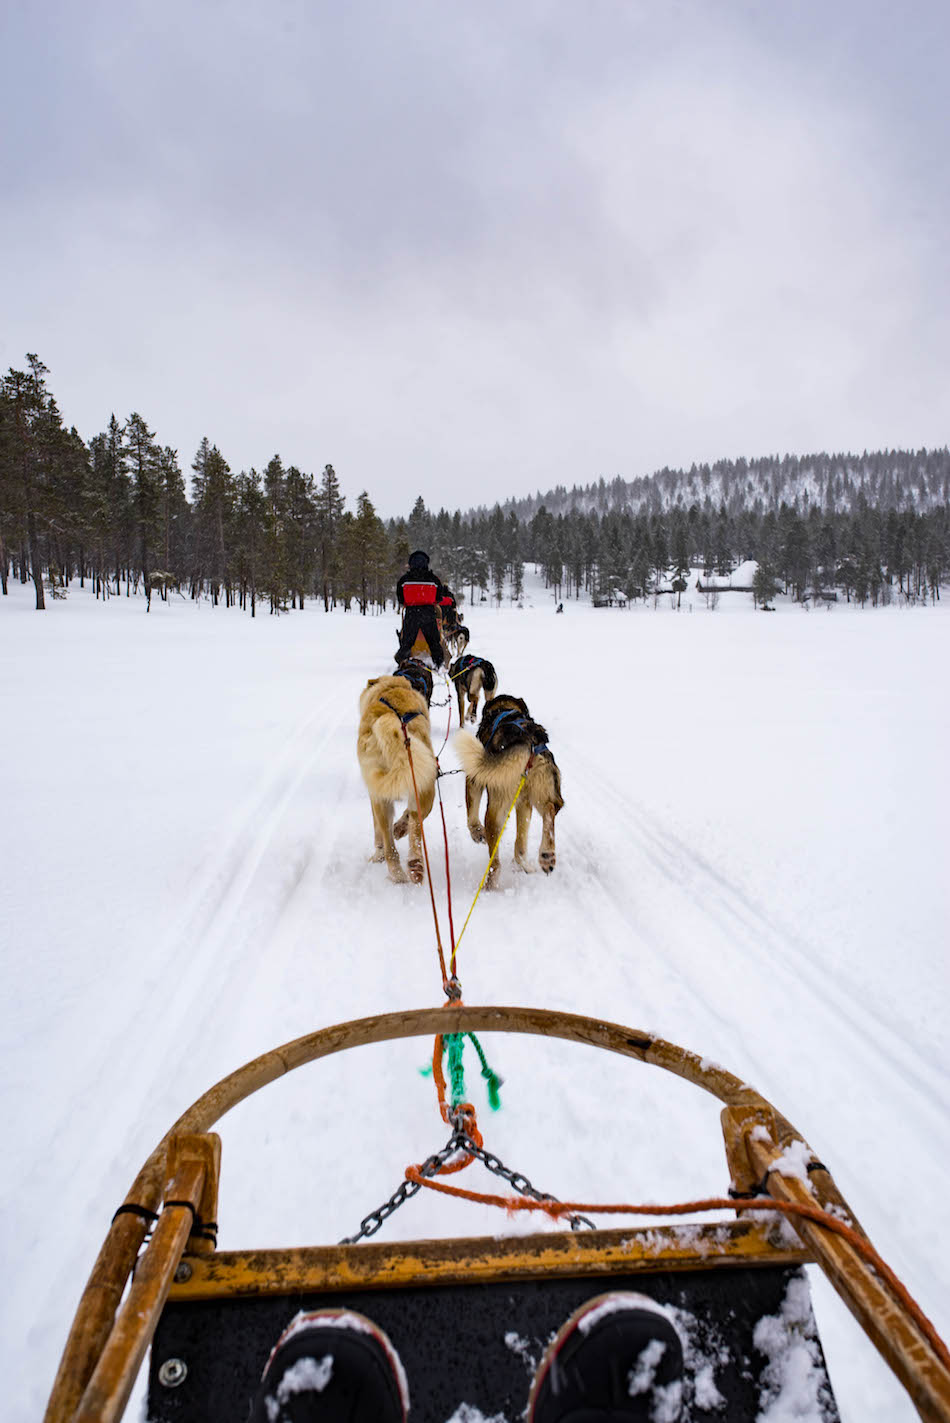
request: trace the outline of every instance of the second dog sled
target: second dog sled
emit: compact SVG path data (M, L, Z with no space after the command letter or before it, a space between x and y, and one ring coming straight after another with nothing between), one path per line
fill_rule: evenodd
M687 1419L754 1420L774 1398L782 1349L804 1349L821 1418L839 1417L810 1310L803 1264L814 1263L823 1270L927 1420L950 1421L950 1356L936 1332L874 1252L826 1168L772 1105L731 1073L651 1034L582 1016L512 1007L452 1005L385 1015L326 1028L270 1051L216 1084L184 1114L148 1157L114 1218L78 1308L49 1403L45 1423L110 1423L121 1416L150 1344L148 1418L155 1423L230 1423L242 1419L275 1339L296 1309L346 1305L368 1314L390 1335L410 1375L413 1419L441 1423L465 1417L516 1420L522 1415L531 1367L556 1328L580 1302L607 1289L633 1288L669 1306L686 1341L692 1381L687 1390ZM734 1207L736 1217L707 1224L568 1230L519 1236L218 1252L215 1247L221 1143L210 1128L233 1106L290 1071L345 1049L420 1035L446 1036L495 1032L541 1035L591 1045L676 1074L719 1099L731 1198L687 1205L691 1215L703 1206ZM406 1176L404 1195L431 1184L458 1151L480 1154L492 1170L501 1165L474 1141L465 1115L456 1111L449 1145ZM523 1177L502 1171L519 1200L532 1199L550 1214L573 1216L591 1207L540 1196Z

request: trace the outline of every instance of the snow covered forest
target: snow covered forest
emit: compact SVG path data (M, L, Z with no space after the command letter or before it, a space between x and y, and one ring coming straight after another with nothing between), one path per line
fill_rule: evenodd
M448 583L467 599L522 600L525 564L536 564L556 599L591 595L595 601L626 602L682 592L698 576L720 584L742 565L754 564L749 589L762 607L779 591L798 601L831 597L873 606L937 599L950 571L950 450L942 449L726 462L554 491L468 512L427 509L420 497L405 518L381 519L367 490L347 509L339 477L328 462L318 477L274 455L263 470L235 470L217 445L203 438L190 466L190 489L175 448L162 444L138 411L87 439L65 424L40 358L30 354L24 370L9 369L0 387L0 587L6 596L10 578L33 583L38 609L73 585L91 584L98 598L134 593L201 598L255 612L303 608L312 600L365 613L384 609L411 547L424 546Z

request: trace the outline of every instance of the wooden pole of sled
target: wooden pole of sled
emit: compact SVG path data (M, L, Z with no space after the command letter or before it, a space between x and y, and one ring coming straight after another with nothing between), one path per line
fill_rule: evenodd
M924 1339L895 1298L846 1239L803 1217L790 1217L790 1222L838 1293L908 1393L924 1423L946 1423L950 1417L950 1376L928 1341ZM748 1156L762 1179L768 1172L767 1190L776 1199L794 1204L827 1206L841 1200L834 1190L835 1202L831 1201L818 1176L833 1186L827 1171L816 1172L810 1179L811 1187L795 1176L785 1176L773 1169L777 1154L776 1144L746 1136Z
M138 1265L132 1284L74 1416L75 1423L101 1423L121 1417L192 1228L193 1215L189 1205L197 1212L204 1184L205 1166L199 1159L183 1162L169 1186L169 1198L183 1203L167 1206L162 1213L149 1246Z
M545 1036L580 1043L654 1065L692 1082L738 1112L736 1117L769 1122L762 1141L737 1129L749 1153L748 1170L760 1181L788 1143L803 1140L795 1128L752 1088L721 1067L653 1035L602 1020L540 1009L449 1005L376 1016L333 1026L297 1039L260 1056L216 1084L184 1113L146 1161L125 1201L157 1210L165 1190L166 1160L176 1134L205 1134L222 1115L258 1090L302 1065L350 1048L418 1036L492 1031ZM114 1319L117 1304L145 1232L144 1222L122 1214L112 1225L77 1311L47 1409L44 1423L109 1423L119 1416L152 1333L190 1228L187 1211L175 1211L186 1219L163 1234L163 1255L155 1263L156 1277L137 1299L151 1314L133 1343L135 1356L122 1365L118 1381L108 1394L109 1410L96 1412L80 1400L105 1371L101 1361L109 1354L109 1367L129 1342L128 1306ZM926 1423L950 1423L950 1373L853 1250L815 1225L803 1222L795 1227L908 1392ZM808 1203L839 1206L857 1226L854 1216L825 1173L818 1173L818 1195L812 1195L801 1182L770 1172L769 1191L778 1199L799 1199L783 1193L800 1189Z
M147 1231L147 1220L136 1214L116 1213L80 1303L55 1380L45 1419L96 1421L120 1418L186 1245L207 1252L208 1243L190 1239L195 1218L187 1207L171 1207L162 1214L136 1272L136 1278L118 1318L116 1312ZM215 1216L221 1140L212 1134L204 1137L177 1137L170 1132L140 1171L123 1204L158 1213L164 1200L187 1200L206 1220Z

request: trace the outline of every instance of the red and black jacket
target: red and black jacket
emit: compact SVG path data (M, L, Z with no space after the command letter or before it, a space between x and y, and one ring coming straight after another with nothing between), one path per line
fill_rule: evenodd
M396 590L398 604L403 607L447 607L453 601L451 595L435 574L427 570L406 572L398 581Z

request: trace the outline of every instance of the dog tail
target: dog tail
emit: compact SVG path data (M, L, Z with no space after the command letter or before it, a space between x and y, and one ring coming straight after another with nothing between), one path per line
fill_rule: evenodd
M531 748L523 743L516 743L500 753L489 753L479 740L466 731L458 731L453 738L453 747L466 775L466 779L478 787L491 789L495 788L507 794L512 794L520 776L526 771Z
M454 736L452 742L453 748L468 780L474 779L482 768L485 756L485 747L472 734L464 730L460 730Z
M376 793L383 798L396 799L408 798L411 805L413 798L412 777L400 722L395 711L375 718L372 730L380 750L383 762L387 769L376 782ZM436 759L431 747L421 735L414 733L411 721L408 726L412 754L412 766L420 794L434 786L437 772Z

